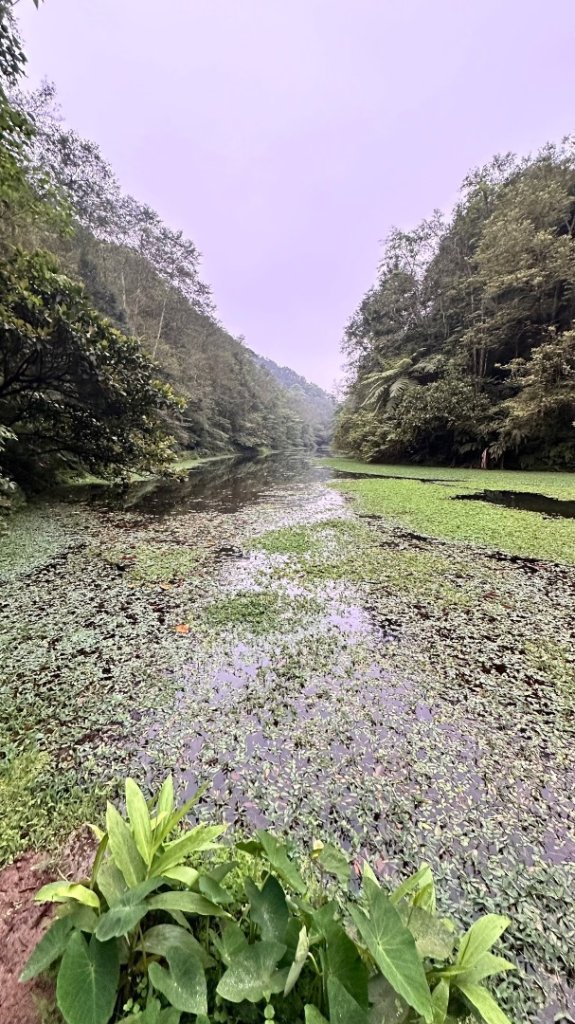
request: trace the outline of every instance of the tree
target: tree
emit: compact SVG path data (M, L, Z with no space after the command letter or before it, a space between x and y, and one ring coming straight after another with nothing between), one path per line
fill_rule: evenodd
M349 324L343 344L349 358L350 380L336 433L339 446L367 457L477 463L485 446L489 447L493 456L517 462L575 464L575 436L563 396L568 386L555 375L546 386L547 412L544 429L533 404L541 397L543 368L558 362L562 336L570 334L575 316L575 152L571 139L559 147L548 146L534 158L520 161L508 154L466 177L460 198L449 223L436 216L411 232L391 232L375 287L370 289ZM551 416L554 395L558 401Z
M166 418L178 405L169 386L158 379L157 370L145 355L137 341L120 332L90 306L82 288L63 275L50 257L36 253L16 255L0 267L0 422L7 432L0 462L7 474L26 484L33 475L57 469L86 467L95 472L118 475L129 469L150 468L168 459L172 446Z

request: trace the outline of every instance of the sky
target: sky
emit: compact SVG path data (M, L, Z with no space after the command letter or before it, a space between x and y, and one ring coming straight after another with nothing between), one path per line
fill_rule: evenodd
M16 8L28 56L31 87L45 77L55 83L66 122L85 137L97 142L127 191L156 209L166 222L190 236L203 254L203 277L212 286L221 322L251 347L330 389L342 376L341 340L345 324L375 278L383 240L393 226L410 229L436 208L450 209L467 170L487 162L496 152L528 153L575 130L575 0L312 0L47 0L37 12L30 0L20 0Z

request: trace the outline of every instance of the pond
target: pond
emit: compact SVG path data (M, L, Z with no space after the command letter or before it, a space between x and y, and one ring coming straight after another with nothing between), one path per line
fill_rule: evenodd
M537 493L491 489L476 493L455 496L454 500L475 501L482 501L506 507L539 513L543 515L554 516L571 519L575 519L575 500L562 500Z
M504 982L504 995L518 1020L549 1021L573 999L575 857L573 627L575 568L542 563L535 568L479 548L414 535L386 518L359 518L326 469L310 457L282 455L253 460L223 460L197 468L184 481L152 481L123 488L75 488L16 515L0 547L0 651L3 667L0 708L0 744L9 771L2 856L52 840L55 804L65 826L86 815L85 793L113 791L127 771L152 785L172 770L186 794L206 779L211 785L200 812L221 818L240 831L264 824L306 845L318 837L340 842L358 859L367 856L382 877L398 875L428 859L436 870L443 907L465 921L482 910L509 911L521 974Z

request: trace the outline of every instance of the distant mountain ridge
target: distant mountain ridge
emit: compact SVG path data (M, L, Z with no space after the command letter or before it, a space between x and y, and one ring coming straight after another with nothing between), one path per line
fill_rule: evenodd
M312 425L313 435L313 442L316 447L325 447L330 443L333 427L336 404L335 398L319 386L309 381L292 369L286 366L281 366L271 359L258 354L248 348L247 351L258 365L273 377L289 392L293 402L299 408L302 418Z

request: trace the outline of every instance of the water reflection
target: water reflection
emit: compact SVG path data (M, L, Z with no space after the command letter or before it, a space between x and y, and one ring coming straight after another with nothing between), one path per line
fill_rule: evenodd
M332 477L331 471L323 467L309 454L293 453L282 453L251 458L241 457L217 460L198 465L192 469L182 478L154 479L122 485L86 485L62 490L59 495L71 501L81 501L111 509L132 509L151 516L182 515L195 511L237 512L247 506L273 502L280 495L285 502L285 489L296 482L305 499L305 485Z

